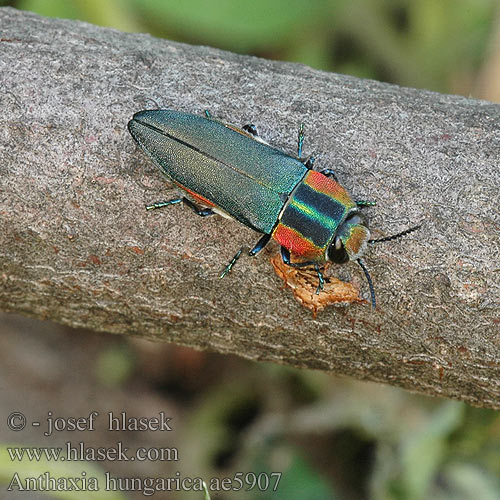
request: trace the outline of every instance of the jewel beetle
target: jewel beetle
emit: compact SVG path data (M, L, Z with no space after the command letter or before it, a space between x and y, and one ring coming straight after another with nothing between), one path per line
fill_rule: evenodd
M361 257L368 244L392 240L403 236L421 227L416 226L386 238L371 239L367 222L361 211L362 207L373 206L375 202L363 200L354 201L338 180L333 169L313 170L314 157L303 158L304 126L299 126L297 156L291 156L269 145L259 137L255 125L249 124L239 128L213 118L207 110L203 116L165 109L138 111L128 123L128 129L136 142L168 178L185 192L185 196L148 205L147 210L183 203L202 217L218 214L235 219L262 235L253 248L241 247L220 275L221 279L229 273L244 251L250 256L256 256L272 238L278 242L284 263L293 267L314 266L318 279L317 294L323 289L324 279L320 268L327 260L340 264L356 260L365 274L370 289L372 306L376 305L374 287L368 271Z

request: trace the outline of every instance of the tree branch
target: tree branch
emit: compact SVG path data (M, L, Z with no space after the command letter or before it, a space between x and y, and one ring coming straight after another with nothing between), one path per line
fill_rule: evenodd
M2 116L0 147L1 190L0 277L0 308L89 329L142 336L262 360L328 371L389 383L424 393L462 399L475 405L500 409L499 219L500 111L499 105L312 70L304 66L241 56L205 47L194 47L136 34L127 34L72 21L43 18L4 7L0 11L0 89ZM298 123L306 121L306 153L315 153L319 168L334 168L339 179L357 199L377 199L378 207L368 208L373 238L382 237L423 221L424 228L404 239L372 246L365 259L373 278L378 299L377 311L364 304L328 308L315 318L297 302L274 273L269 261L278 248L272 245L255 259L242 259L225 280L216 277L240 245L256 241L257 235L238 223L218 218L202 219L179 205L147 214L143 204L174 196L175 191L136 147L125 127L135 110L163 107L197 113L209 108L213 115L235 124L256 123L262 136L276 147L294 152ZM369 294L360 267L349 263L336 273L360 285L365 299Z

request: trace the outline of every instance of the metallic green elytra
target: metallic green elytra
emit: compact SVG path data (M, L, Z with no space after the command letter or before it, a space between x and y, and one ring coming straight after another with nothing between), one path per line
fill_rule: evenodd
M147 210L184 202L200 216L208 216L216 213L233 218L263 235L247 255L254 256L273 238L280 244L283 261L293 267L315 266L319 281L317 293L323 288L324 279L319 266L329 260L340 264L354 259L360 264L369 283L373 307L375 307L375 295L373 285L366 267L360 258L368 244L397 238L416 230L419 226L380 240L370 240L370 231L360 208L376 205L368 201L354 201L348 193L338 182L333 170L328 169L318 172L313 170L314 157L302 158L303 126L299 128L297 156L292 156L270 146L259 137L255 126L250 124L240 128L213 119L207 111L205 117L169 110L153 110L137 112L127 125L132 137L167 177L186 193L184 197L148 205ZM246 248L239 250L221 274L223 278L232 268ZM291 263L291 255L300 261Z

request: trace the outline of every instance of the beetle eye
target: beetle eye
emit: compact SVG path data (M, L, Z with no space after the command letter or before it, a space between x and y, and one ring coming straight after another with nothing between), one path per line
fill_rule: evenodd
M345 249L341 239L338 235L328 249L328 260L329 260L335 263L341 264L346 262L350 259Z

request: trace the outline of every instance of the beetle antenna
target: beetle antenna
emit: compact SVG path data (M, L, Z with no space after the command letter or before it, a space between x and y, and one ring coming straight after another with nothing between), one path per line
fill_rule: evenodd
M406 235L419 229L422 225L423 224L419 224L419 225L412 227L401 232L390 236L378 239L374 239L368 240L368 243L371 244L385 242L400 238Z
M364 272L366 278L368 282L370 291L371 297L372 308L375 309L376 307L375 291L371 277L363 261L359 258L357 260L358 263L361 267Z

